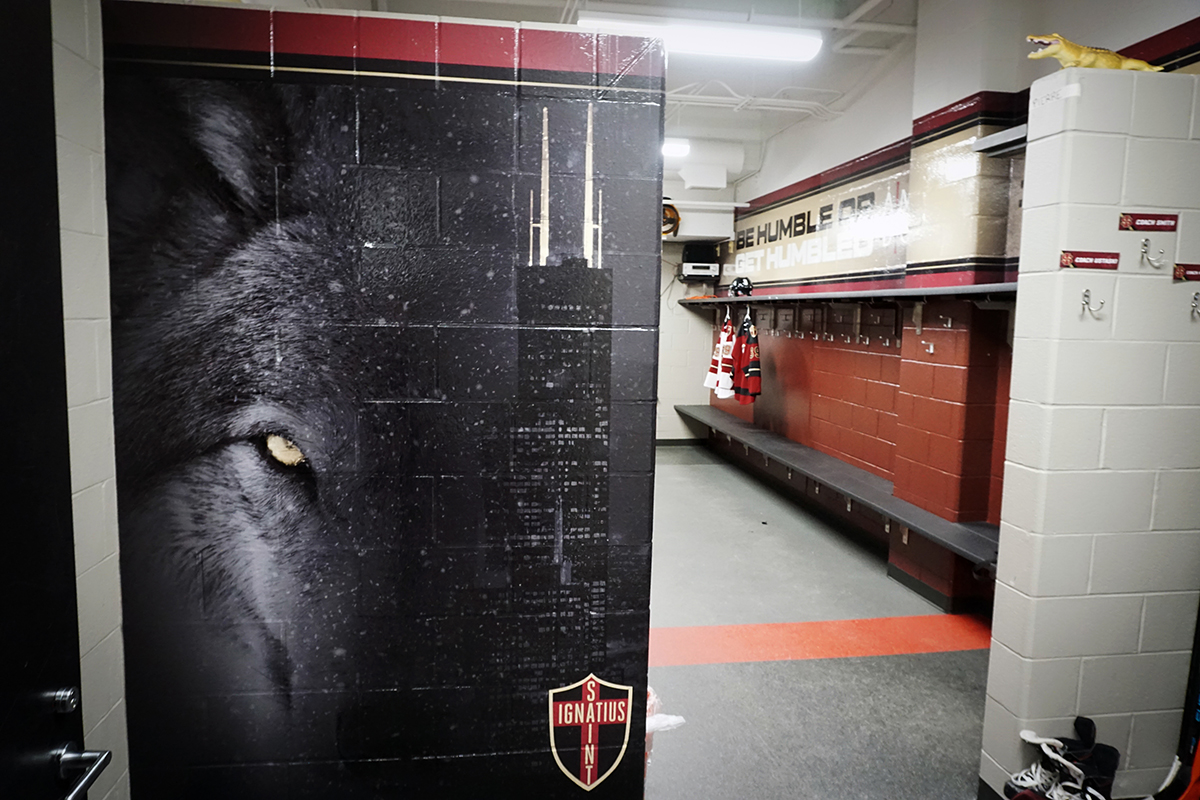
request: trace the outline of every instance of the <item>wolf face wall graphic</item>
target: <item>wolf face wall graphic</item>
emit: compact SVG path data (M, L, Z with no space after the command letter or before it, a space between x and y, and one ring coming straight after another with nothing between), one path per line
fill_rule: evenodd
M439 21L113 2L105 4L107 156L120 525L132 787L137 798L473 797L506 783L540 797L575 796L546 740L546 692L590 675L632 688L630 741L643 735L648 611L662 116L662 53L644 40ZM641 791L641 759L629 758L592 794L617 797Z

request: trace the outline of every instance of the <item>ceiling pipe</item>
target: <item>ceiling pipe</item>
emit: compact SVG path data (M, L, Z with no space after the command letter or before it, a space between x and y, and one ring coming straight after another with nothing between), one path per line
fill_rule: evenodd
M885 0L866 0L862 4L840 21L848 27L844 29L851 31L846 35L842 37L832 45L832 51L844 54L879 57L886 56L891 52L891 48L873 47L850 47L851 43L867 31L859 27L853 27L861 18L881 4Z
M880 4L885 0L867 0L840 21L847 25L852 25L857 22L864 16Z
M890 48L878 47L849 46L852 41L857 38L860 32L854 32L834 43L831 47L832 52L848 55L857 55L875 57L881 57L889 55L894 51Z
M817 101L793 99L779 96L788 89L782 89L771 97L762 97L742 95L720 80L712 80L702 84L692 84L667 92L667 105L718 108L728 108L738 111L745 110L808 114L826 120L834 119L841 114L825 104ZM726 94L719 95L703 94L711 88L722 89Z
M667 96L667 103L685 106L716 108L728 108L738 111L760 111L810 114L826 120L835 118L839 115L822 104L809 101L800 101L781 98L749 97L732 97L697 95L680 95L672 93Z
M831 45L831 51L849 55L859 55L877 57L881 57L889 54L893 51L889 48L873 47L854 47L849 45L866 32L855 30L842 37Z

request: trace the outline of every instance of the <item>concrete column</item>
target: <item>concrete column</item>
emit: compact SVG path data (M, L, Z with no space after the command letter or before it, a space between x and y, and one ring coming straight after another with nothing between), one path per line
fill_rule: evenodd
M67 384L84 727L86 748L113 750L113 761L89 792L91 797L118 800L129 797L114 449L107 227L105 183L101 13L99 0L53 0L53 49Z
M1017 737L1023 727L1050 735L1070 735L1075 714L1096 719L1099 739L1122 751L1115 797L1145 796L1158 788L1173 758L1180 723L1200 582L1200 319L1190 308L1200 283L1173 280L1173 263L1200 264L1200 120L1197 109L1198 76L1071 69L1035 81L1032 91L1001 536L981 775L996 790L1035 756ZM1119 230L1121 215L1141 213L1178 216L1177 230ZM1066 253L1098 253L1117 268L1060 267ZM1145 237L1168 264L1156 268L1139 254Z

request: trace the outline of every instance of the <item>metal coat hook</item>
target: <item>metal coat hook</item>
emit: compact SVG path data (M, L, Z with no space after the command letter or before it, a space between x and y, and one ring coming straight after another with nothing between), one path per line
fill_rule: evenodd
M1102 298L1098 307L1093 308L1091 305L1091 300L1090 289L1082 291L1082 303L1081 314L1085 311L1087 311L1094 315L1104 307L1105 302Z
M1158 254L1158 258L1153 257L1149 254L1150 246L1150 242L1149 238L1143 238L1140 253L1142 258L1155 268L1161 268L1166 264L1166 259L1161 257L1166 253L1163 249L1159 249Z
M1193 319L1200 316L1200 292L1195 292L1193 296L1191 304L1191 315Z
M922 341L922 344L926 346L926 351L928 354L932 354L935 352L935 348L934 343Z

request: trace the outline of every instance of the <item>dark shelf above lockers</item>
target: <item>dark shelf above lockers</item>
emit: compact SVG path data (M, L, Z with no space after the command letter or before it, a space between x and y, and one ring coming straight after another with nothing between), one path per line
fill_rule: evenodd
M998 298L1010 299L1016 294L1017 282L998 283L940 287L880 289L874 290L814 292L779 294L755 294L748 296L724 297L683 298L678 301L681 305L695 307L728 305L732 304L779 303L871 300L884 300L892 298L926 298L956 296L994 296Z

